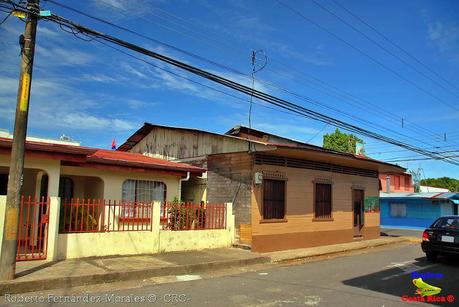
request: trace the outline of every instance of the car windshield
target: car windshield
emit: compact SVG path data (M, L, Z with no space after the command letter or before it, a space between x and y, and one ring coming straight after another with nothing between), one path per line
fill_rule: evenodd
M452 217L450 218L441 218L434 223L433 227L437 228L452 229L459 229L459 217L457 218Z

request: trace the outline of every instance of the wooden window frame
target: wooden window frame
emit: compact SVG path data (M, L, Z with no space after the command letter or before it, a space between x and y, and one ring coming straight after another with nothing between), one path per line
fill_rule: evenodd
M325 180L322 179L318 180L314 180L313 183L313 219L311 220L319 222L325 221L334 221L333 214L333 184L331 180ZM323 185L329 185L330 187L330 216L328 217L317 217L316 214L316 210L317 190L317 186L318 184Z
M269 177L264 177L263 180L261 191L261 214L262 218L259 223L281 223L289 221L285 218L287 211L287 178L271 177L267 176ZM271 219L267 218L264 217L264 196L265 180L267 180L283 182L284 186L284 211L283 218L275 218Z

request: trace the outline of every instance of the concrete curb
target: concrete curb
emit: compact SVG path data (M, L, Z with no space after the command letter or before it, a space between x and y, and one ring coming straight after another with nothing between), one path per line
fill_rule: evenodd
M14 294L38 291L67 288L95 284L107 283L119 281L138 280L161 276L176 275L210 271L232 267L248 266L257 264L270 263L270 257L260 256L251 258L219 261L157 268L145 270L137 270L125 271L109 272L101 274L63 277L24 281L14 281L0 282L0 295L9 294Z
M331 255L344 253L345 252L360 250L366 249L383 246L393 244L397 244L407 242L414 243L418 243L414 238L406 237L400 237L395 240L389 240L385 242L384 241L378 242L371 244L353 247L338 250L324 251L318 251L314 253L310 253L303 255L297 255L299 254L283 257L279 257L277 260L276 257L271 256L271 263L280 263L298 260Z

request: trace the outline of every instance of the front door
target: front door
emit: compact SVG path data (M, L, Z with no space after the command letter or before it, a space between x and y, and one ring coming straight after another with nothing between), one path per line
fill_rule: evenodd
M353 191L353 220L354 236L361 236L361 230L363 226L363 217L364 195L364 191L355 189Z

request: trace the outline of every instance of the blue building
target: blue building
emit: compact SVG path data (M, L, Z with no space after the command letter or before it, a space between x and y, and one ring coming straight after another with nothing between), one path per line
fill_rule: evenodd
M425 228L430 226L436 218L446 215L458 215L459 193L452 193L448 192L444 193L433 192L431 193L380 193L380 207L381 227L394 228Z

